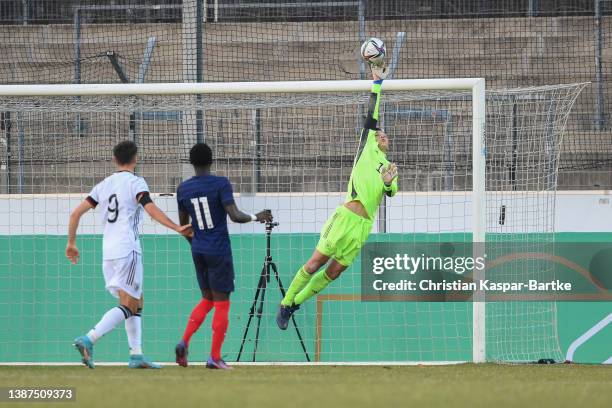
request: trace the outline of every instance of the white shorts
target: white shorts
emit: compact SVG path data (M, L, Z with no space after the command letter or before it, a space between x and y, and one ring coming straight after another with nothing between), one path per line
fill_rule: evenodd
M124 258L108 260L103 260L103 270L105 281L105 287L114 297L118 298L118 290L122 290L134 298L140 299L142 295L143 273L142 256L134 251L131 254Z

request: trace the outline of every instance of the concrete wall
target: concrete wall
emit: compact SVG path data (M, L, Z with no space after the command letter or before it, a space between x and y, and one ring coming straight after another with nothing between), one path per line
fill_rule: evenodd
M549 232L553 225L556 232L612 232L612 219L609 215L612 208L610 191L568 191L558 193L556 199L549 193L527 193L521 192L497 194L488 200L488 231L502 233ZM469 232L471 228L471 196L467 193L401 193L388 201L387 233L404 233ZM30 234L63 235L67 233L67 223L69 212L85 197L85 195L0 195L0 235L23 235ZM256 212L265 208L271 209L280 226L275 231L281 233L318 233L326 220L345 197L343 193L319 194L307 194L279 194L236 195L237 206L245 212ZM92 211L85 215L78 233L87 234L102 234L101 221L96 212ZM175 197L168 195L156 195L155 202L174 219L178 220ZM255 223L235 224L229 222L231 234L263 233L263 226ZM145 215L143 234L174 234ZM498 224L499 203L506 205L506 223L503 227ZM554 221L543 214L551 214L553 204L555 208ZM538 206L542 207L540 214L534 211ZM376 222L373 231L379 230Z

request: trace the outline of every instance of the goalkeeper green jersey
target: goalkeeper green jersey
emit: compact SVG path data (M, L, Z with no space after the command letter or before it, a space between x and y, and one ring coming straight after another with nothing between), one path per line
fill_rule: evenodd
M380 173L381 168L389 166L389 162L384 152L379 149L376 139L376 131L378 122L381 88L381 84L376 80L372 86L368 109L368 114L360 138L359 148L356 156L348 185L345 203L357 200L364 206L370 220L374 220L378 208L384 194L392 197L397 191L397 177L389 187L385 185Z

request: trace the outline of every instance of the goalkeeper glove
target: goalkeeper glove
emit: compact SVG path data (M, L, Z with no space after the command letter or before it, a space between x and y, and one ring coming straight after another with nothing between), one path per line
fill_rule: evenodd
M395 163L390 163L387 167L383 167L380 169L381 177L384 183L387 187L391 186L391 185L394 179L398 177L398 171L397 167Z
M375 80L385 80L388 74L388 69L384 63L384 62L380 65L371 64L370 66L373 76Z

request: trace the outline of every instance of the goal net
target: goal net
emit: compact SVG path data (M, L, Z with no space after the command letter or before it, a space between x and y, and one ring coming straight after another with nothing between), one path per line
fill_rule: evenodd
M70 340L88 330L115 301L105 290L101 267L101 222L95 211L84 216L79 231L80 263L72 267L64 256L69 211L84 198L93 185L114 171L110 151L116 142L130 138L139 144L138 174L146 178L157 204L176 220L175 187L192 172L187 159L199 125L214 153L214 173L230 177L239 209L249 212L270 208L279 224L271 234L271 253L285 287L314 250L322 224L344 198L367 101L369 84L359 81L289 83L165 84L129 85L122 90L115 85L0 88L2 120L0 139L0 320L0 362L76 362ZM484 87L476 80L386 81L382 89L381 122L390 139L389 159L399 166L399 193L382 204L369 240L380 242L470 242L479 237L487 242L510 240L536 247L553 241L557 164L566 120L582 84L490 91L486 95L486 116L474 118L474 112L484 113ZM256 361L291 361L347 362L526 361L541 358L560 358L554 302L495 302L475 305L469 302L366 302L361 299L360 258L322 293L303 305L296 315L308 358L291 326L286 332L279 331L273 318L281 297L275 279L270 279L263 307ZM145 352L158 361L173 361L173 345L179 340L191 310L200 297L187 241L147 219L142 232L145 304L143 315ZM265 236L262 224L230 224L237 290L233 295L229 329L223 353L227 361L236 360L265 257ZM96 345L96 361L123 362L127 352L125 332L120 326ZM209 355L210 317L192 341L190 355L195 362ZM533 266L524 261L503 270L510 277L534 276ZM245 343L242 361L253 361L254 323ZM32 96L10 96L27 88Z

